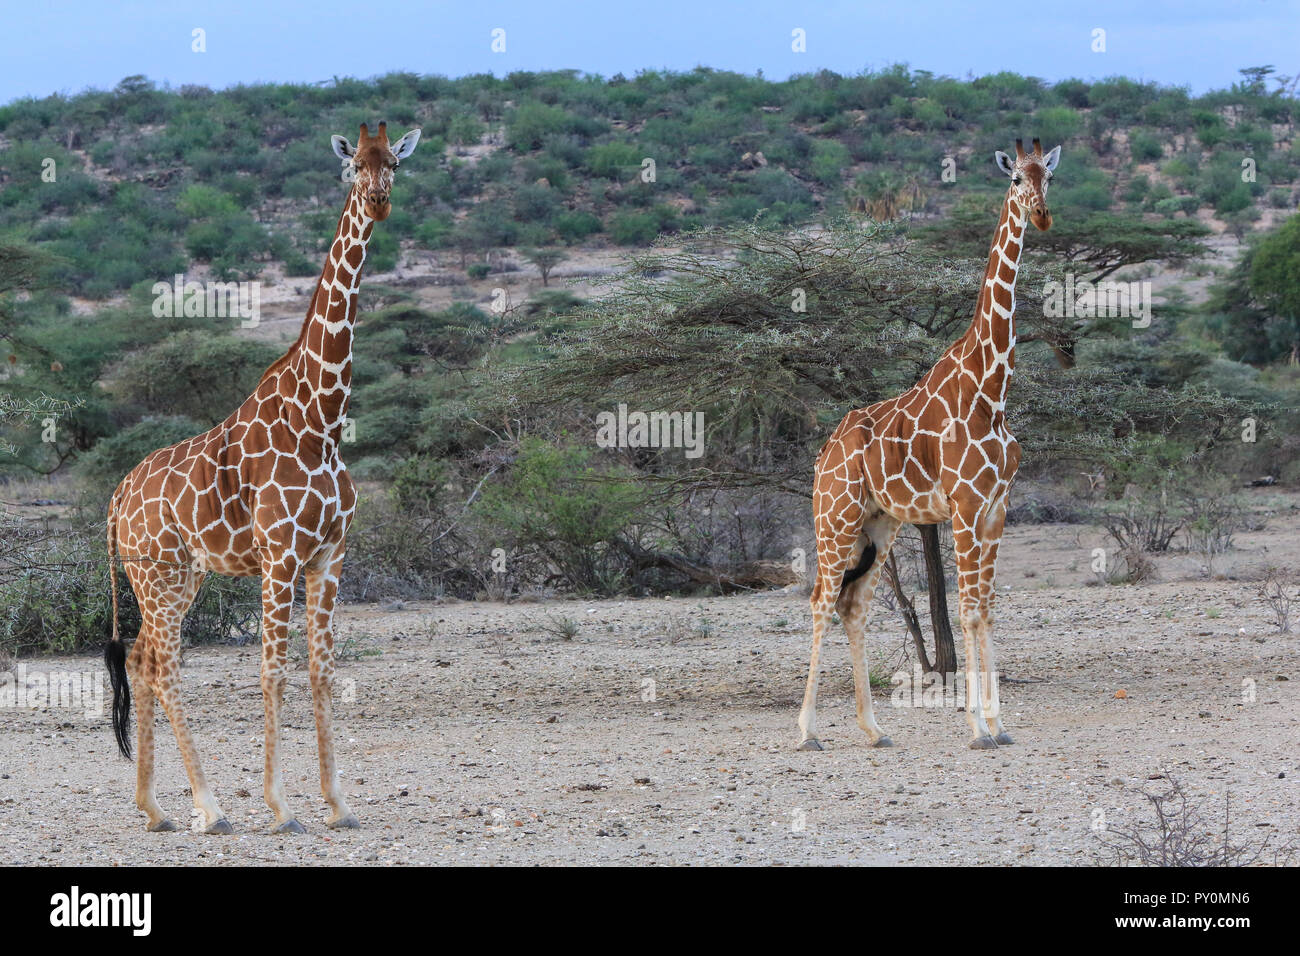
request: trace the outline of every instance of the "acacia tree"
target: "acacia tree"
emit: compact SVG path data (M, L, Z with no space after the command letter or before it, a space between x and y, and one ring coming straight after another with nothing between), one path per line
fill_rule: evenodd
M0 341L3 345L4 370L0 375L5 381L4 390L0 392L0 459L14 459L20 451L6 436L15 429L29 430L42 422L64 419L80 404L37 390L15 388L13 382L21 364L20 353L57 369L58 361L29 330L24 328L14 312L15 295L33 292L46 284L49 270L56 260L53 256L35 247L20 243L4 242L0 244Z
M842 223L780 234L754 224L675 237L680 249L657 248L630 257L624 270L608 279L609 293L576 312L570 328L544 345L544 360L487 369L496 397L494 414L516 421L561 407L590 411L620 402L641 409L682 409L705 412L707 454L694 465L663 454L642 459L643 480L660 481L667 493L683 497L710 488L776 490L808 500L817 449L847 411L894 395L914 384L971 321L985 262L951 257L908 239L896 226ZM1032 261L1022 265L1017 321L1031 342L1019 353L1008 404L1009 421L1031 461L1095 462L1122 457L1140 435L1190 427L1212 439L1236 422L1240 407L1207 389L1161 390L1115 374L1112 368L1084 364L1063 370L1036 333L1045 323L1041 288L1060 268ZM956 668L936 535L925 551L940 670Z
M1025 262L1057 263L1061 271L1073 273L1076 281L1104 282L1122 269L1150 262L1178 265L1200 258L1207 252L1204 240L1210 230L1196 219L1146 219L1139 217L1072 207L1056 217L1051 231L1035 235L1024 254ZM940 224L921 228L920 236L933 250L961 257L982 256L989 243L989 222L996 220L995 196L974 196L956 204L951 215ZM1041 315L1018 336L1021 345L1040 340L1050 346L1060 367L1068 369L1077 365L1079 344L1093 336L1114 336L1120 328L1108 317L1070 315L1051 318ZM1022 303L1026 287L1023 275L1016 291Z
M1259 241L1248 264L1250 293L1267 312L1270 320L1265 325L1265 333L1276 355L1287 355L1292 364L1300 363L1300 213L1289 218L1282 226Z
M547 287L550 273L558 265L567 260L568 256L563 250L556 248L529 248L522 251L523 256L538 269L542 279L543 287Z

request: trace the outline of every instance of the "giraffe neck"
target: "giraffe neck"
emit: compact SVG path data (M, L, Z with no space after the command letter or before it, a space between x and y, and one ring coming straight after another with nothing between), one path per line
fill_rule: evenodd
M343 211L298 341L288 354L287 370L296 380L296 401L288 418L291 427L302 433L318 436L324 445L338 446L350 396L353 332L362 268L374 221L365 215L361 196L353 188Z
M987 398L995 410L1004 410L1006 393L1014 365L1014 351L1016 336L1014 319L1015 287L1028 217L1028 206L1017 201L1010 192L1003 205L999 225L989 252L988 262L973 321L961 348L964 364L973 372L978 384L978 392Z

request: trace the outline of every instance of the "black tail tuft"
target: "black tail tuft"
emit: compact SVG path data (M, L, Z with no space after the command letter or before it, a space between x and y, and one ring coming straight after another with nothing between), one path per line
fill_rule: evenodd
M126 671L126 650L121 640L110 640L105 649L105 664L108 671L113 694L112 719L114 734L121 754L128 759L132 757L129 733L129 721L131 701L129 684Z
M858 565L845 573L843 577L840 590L841 595L848 586L868 572L874 564L877 554L877 550L873 542L868 541Z

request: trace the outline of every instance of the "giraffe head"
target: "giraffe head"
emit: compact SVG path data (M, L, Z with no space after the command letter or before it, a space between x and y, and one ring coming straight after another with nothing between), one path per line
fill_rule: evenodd
M345 175L353 181L353 186L362 200L365 214L372 219L379 221L386 219L391 211L391 192L395 172L401 160L412 154L420 138L420 129L410 130L391 146L388 140L385 122L380 122L376 136L370 136L366 123L361 124L358 144L354 147L344 136L336 135L330 137L334 152L344 163Z
M1062 149L1059 145L1044 156L1039 138L1032 141L1033 152L1025 153L1021 139L1015 142L1016 156L1014 160L1003 151L995 151L995 162L1011 179L1010 195L1021 207L1029 209L1031 221L1040 230L1045 231L1051 228L1052 218L1046 200L1047 190Z

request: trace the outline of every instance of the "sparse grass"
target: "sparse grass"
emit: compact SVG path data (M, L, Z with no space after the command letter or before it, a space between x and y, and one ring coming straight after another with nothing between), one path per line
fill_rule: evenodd
M714 626L708 618L702 618L697 621L693 621L685 614L670 614L665 622L663 630L664 635L671 644L676 644L689 639L706 639L714 635Z
M539 629L545 634L564 641L571 641L577 636L580 626L578 621L567 616L553 615L548 615L545 621L539 625Z
M886 691L893 689L892 672L883 667L868 667L868 681L872 690Z
M375 637L368 635L361 637L356 637L349 635L340 641L336 639L335 648L335 661L355 661L370 657L376 657L384 655Z
M372 636L348 636L340 638L336 633L334 650L335 662L353 662L369 657L381 656L384 652L378 645L377 639ZM301 628L294 627L289 630L288 658L299 670L307 668L310 662L310 650L306 634Z

